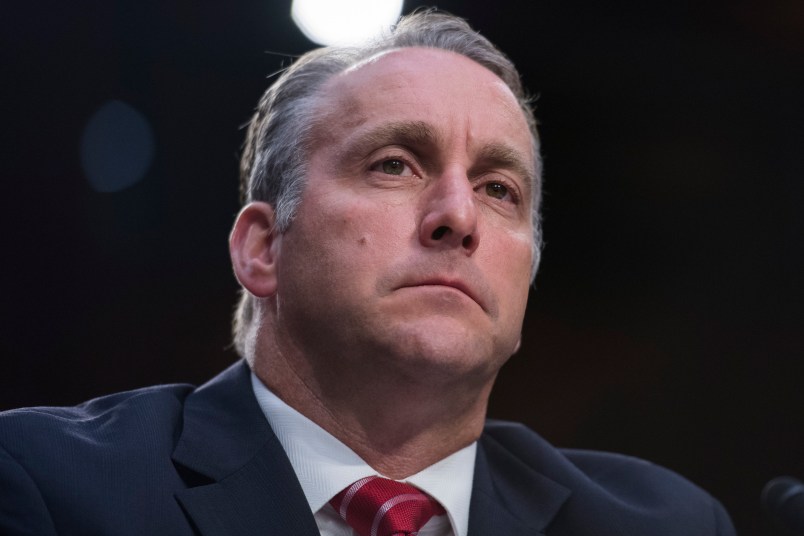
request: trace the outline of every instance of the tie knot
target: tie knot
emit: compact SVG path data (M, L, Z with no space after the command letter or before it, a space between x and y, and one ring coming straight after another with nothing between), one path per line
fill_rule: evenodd
M432 516L444 514L445 510L437 501L413 486L384 478L373 476L357 481L336 495L330 503L344 520L361 536L391 536L416 534Z

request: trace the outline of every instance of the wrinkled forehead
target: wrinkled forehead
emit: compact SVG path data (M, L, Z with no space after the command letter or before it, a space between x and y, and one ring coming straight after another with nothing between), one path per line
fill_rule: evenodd
M505 82L490 70L462 54L435 48L409 47L382 51L359 62L329 79L322 87L318 96L315 115L319 120L313 135L319 142L336 135L335 130L355 128L369 119L378 120L398 114L419 115L418 119L437 122L450 113L480 116L493 115L508 127L505 134L530 147L531 157L535 159L535 140L519 101Z
M454 82L453 89L483 85L496 88L499 93L509 98L511 103L518 105L517 99L506 83L490 70L464 55L444 49L420 47L405 47L381 51L358 62L335 75L327 81L322 89L322 96L326 97L350 91L358 95L363 94L370 95L378 90L374 83L385 81L402 85L425 84L429 81L444 83Z

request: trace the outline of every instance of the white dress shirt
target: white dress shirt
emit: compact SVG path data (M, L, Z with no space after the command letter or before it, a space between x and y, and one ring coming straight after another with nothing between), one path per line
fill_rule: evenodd
M329 504L329 500L352 483L364 477L376 475L382 476L348 447L312 421L289 406L274 394L252 373L252 386L259 405L285 451L298 478L322 536L354 536L354 532ZM476 442L460 450L404 480L431 495L445 508L447 514L432 517L419 532L419 536L466 536L468 531L469 506L470 502L476 451Z

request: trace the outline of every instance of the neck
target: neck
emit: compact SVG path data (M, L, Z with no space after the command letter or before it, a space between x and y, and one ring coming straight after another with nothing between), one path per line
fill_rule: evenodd
M341 367L335 377L332 370L315 370L309 360L280 349L272 340L259 345L252 367L257 377L282 400L320 426L350 448L379 473L390 478L403 479L420 471L477 440L483 430L488 398L494 378L468 381L464 378L446 378L441 374L407 376L394 370L382 375L375 370L367 371L360 367ZM344 363L333 355L329 362Z

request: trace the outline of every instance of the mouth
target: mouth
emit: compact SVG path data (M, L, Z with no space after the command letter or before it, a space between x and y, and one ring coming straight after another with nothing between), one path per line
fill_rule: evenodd
M439 287L453 289L465 295L473 301L485 311L486 309L480 296L467 284L460 280L441 278L433 278L419 281L404 286L409 288L422 287Z

